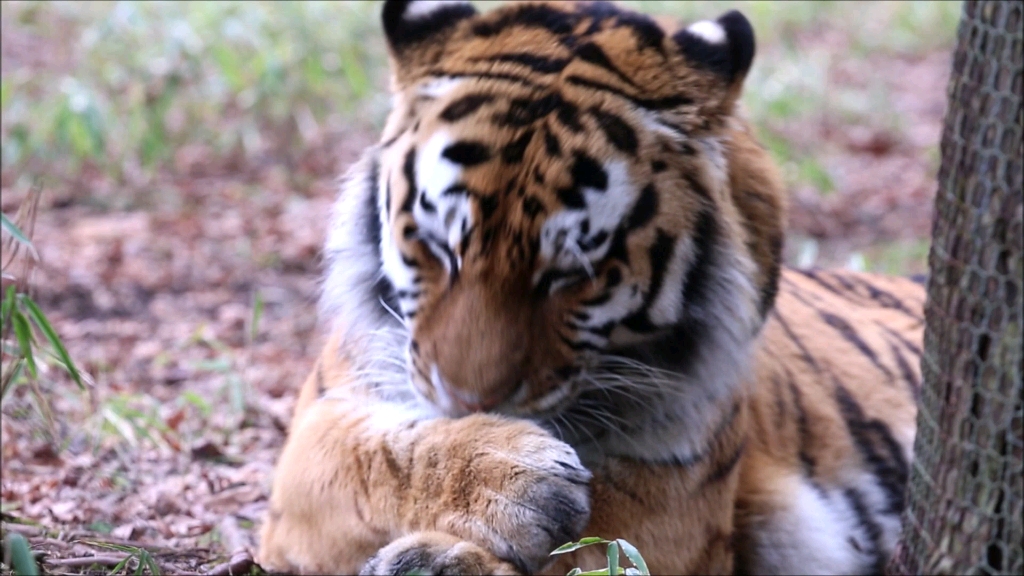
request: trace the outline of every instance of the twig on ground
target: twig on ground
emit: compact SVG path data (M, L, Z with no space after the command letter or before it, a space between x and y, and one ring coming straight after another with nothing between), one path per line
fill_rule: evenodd
M2 525L4 530L20 534L27 537L39 536L47 533L48 531L41 527L28 524L25 524L6 522Z
M125 554L118 555L110 554L108 555L99 555L87 557L56 559L45 560L47 564L68 567L87 567L92 565L115 566L129 556Z
M248 573L254 564L252 556L246 551L235 553L228 562L215 567L205 574L208 576L230 576Z

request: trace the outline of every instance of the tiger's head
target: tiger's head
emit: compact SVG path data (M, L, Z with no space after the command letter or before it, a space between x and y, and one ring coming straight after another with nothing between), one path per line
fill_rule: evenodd
M734 110L754 54L753 29L738 11L668 33L648 17L604 3L513 3L480 15L469 2L386 1L382 12L391 61L393 104L380 144L350 173L327 248L331 263L324 301L346 326L400 334L408 378L419 395L448 415L490 410L520 415L557 414L592 390L606 390L646 369L711 386L737 376L775 295L782 237L782 194L774 168Z

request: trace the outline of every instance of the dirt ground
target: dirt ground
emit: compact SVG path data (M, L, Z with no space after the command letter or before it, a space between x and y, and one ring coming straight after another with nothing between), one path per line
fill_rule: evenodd
M364 130L342 131L328 135L302 157L303 169L313 179L297 187L284 165L244 168L205 165L201 150L181 149L172 168L152 181L146 203L125 211L96 200L107 194L103 178L87 173L75 184L46 191L32 237L41 259L32 279L35 297L92 383L84 394L53 368L42 381L42 392L52 399L53 422L41 420L30 386L20 386L5 399L1 426L3 529L27 535L47 574L109 573L125 557L147 549L164 573L248 573L278 451L282 445L297 390L322 342L316 314L320 251L338 174L374 136ZM843 265L852 250L872 250L883 243L923 241L929 236L936 167L934 153L940 134L950 53L942 50L915 57L871 56L847 61L838 42L829 82L837 90L879 79L889 88L888 113L901 117L900 132L823 118L778 125L787 141L817 150L836 183L828 196L807 189L792 189L788 257L798 263L810 238L823 255L815 262ZM2 210L12 215L24 199L15 174L3 174ZM825 34L800 40L820 46L835 42ZM924 271L921 258L906 273Z

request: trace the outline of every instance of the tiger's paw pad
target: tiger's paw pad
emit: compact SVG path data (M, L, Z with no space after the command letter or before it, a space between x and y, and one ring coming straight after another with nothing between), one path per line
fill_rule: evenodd
M461 575L492 574L511 575L523 573L512 564L502 560L476 545L446 534L434 532L414 533L399 539L381 549L365 563L360 571L360 575L403 575L410 574L433 575Z

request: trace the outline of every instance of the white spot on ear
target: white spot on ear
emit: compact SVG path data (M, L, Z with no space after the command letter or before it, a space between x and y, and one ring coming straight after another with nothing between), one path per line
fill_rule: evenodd
M410 3L403 15L403 19L417 19L426 17L437 11L450 6L467 5L470 3L462 0L418 0Z
M708 43L713 45L724 44L726 40L726 35L724 30L720 24L712 21L705 20L699 21L689 26L686 30L692 34L699 37Z

